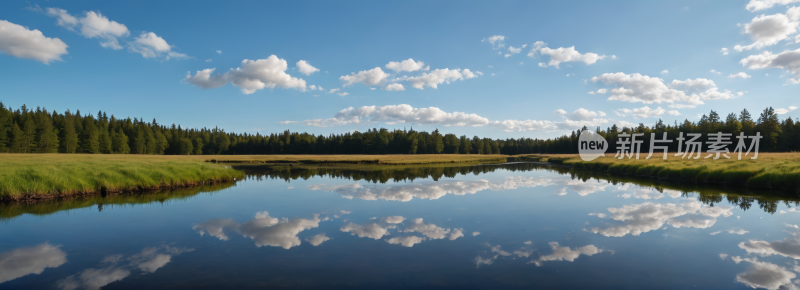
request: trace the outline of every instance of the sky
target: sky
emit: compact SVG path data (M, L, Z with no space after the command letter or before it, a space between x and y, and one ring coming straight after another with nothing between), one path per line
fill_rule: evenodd
M723 116L746 108L755 116L771 105L782 119L800 117L800 0L698 1L491 1L344 1L297 1L285 2L247 1L139 1L123 3L112 1L0 1L0 102L15 109L23 106L95 114L101 110L119 117L132 117L195 128L218 127L228 131L267 134L287 130L326 135L375 128L406 128L494 138L551 138L586 127L634 126L642 123L695 121L712 110Z

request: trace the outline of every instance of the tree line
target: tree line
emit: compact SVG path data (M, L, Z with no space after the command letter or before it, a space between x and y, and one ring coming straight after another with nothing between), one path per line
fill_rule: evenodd
M101 111L94 115L67 111L63 113L49 112L44 108L29 109L24 105L16 111L6 107L0 101L0 153L61 153L182 155L243 154L506 154L549 153L577 153L580 130L552 139L513 138L495 139L444 134L437 129L431 132L408 130L369 129L365 132L356 131L340 134L319 135L286 131L269 135L227 132L218 128L183 128L179 125L161 125L154 119L149 122L135 118L118 118ZM737 135L740 131L752 136L757 130L763 137L760 151L800 151L800 123L788 118L781 122L772 108L767 108L757 120L753 120L748 111L744 110L738 115L732 113L723 121L717 113L713 111L695 123L687 120L680 124L666 125L660 120L651 128L641 124L634 128L612 126L603 131L598 127L596 131L610 142L609 152L613 152L618 134L624 133L645 133L643 152L649 145L650 133L657 133L659 140L662 132L667 132L670 139L676 138L679 132L690 133L702 133L705 140L707 133L721 131ZM676 150L677 142L670 145L671 152Z

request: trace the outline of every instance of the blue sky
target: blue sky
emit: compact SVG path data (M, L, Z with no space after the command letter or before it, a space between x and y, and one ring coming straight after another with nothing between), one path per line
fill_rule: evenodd
M0 101L16 109L23 104L60 111L105 112L124 117L136 117L189 127L219 127L234 132L265 133L288 130L324 134L376 128L414 128L497 138L518 137L555 137L583 125L608 127L612 124L630 124L694 120L713 109L723 115L746 108L755 115L769 105L780 110L782 118L798 116L800 80L799 0L728 1L503 2L385 2L359 1L335 2L191 1L141 1L126 3L103 1L53 1L0 1ZM300 60L311 66L301 70ZM197 73L215 68L212 74Z

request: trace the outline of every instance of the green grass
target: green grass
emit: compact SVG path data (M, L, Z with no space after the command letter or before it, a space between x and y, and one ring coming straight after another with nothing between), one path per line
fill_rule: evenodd
M10 200L39 195L70 195L86 193L136 191L151 189L180 187L213 182L227 181L244 177L244 173L222 165L204 162L201 158L186 156L117 155L54 154L0 154L0 200Z
M577 169L602 171L611 173L685 181L699 183L706 182L742 185L754 187L779 188L800 189L800 153L760 153L758 159L754 160L718 159L683 159L669 155L667 160L663 160L661 154L654 154L653 158L645 160L647 154L643 154L639 160L633 159L617 159L610 154L592 161L582 161L578 155L526 155L517 157L525 160L534 161L543 161L570 166Z

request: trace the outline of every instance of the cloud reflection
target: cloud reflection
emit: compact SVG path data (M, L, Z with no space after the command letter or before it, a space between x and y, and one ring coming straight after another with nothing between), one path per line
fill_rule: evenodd
M131 270L138 269L144 273L153 273L158 269L164 266L171 261L172 256L192 251L195 249L171 247L167 245L163 245L158 247L145 248L141 252L126 258L122 255L114 255L105 257L101 262L102 267L86 269L77 274L69 276L57 282L58 287L63 290L84 289L98 289L113 282L122 280L131 274Z
M623 222L623 225L611 225L603 227L594 227L586 230L609 237L620 237L630 234L635 236L661 228L666 223L678 228L683 227L706 228L713 226L720 215L727 217L732 215L732 207L726 206L721 206L713 207L705 206L700 202L695 200L679 204L668 203L664 204L659 204L648 202L640 204L626 205L620 208L608 208L611 219Z
M454 240L464 236L464 231L461 227L453 229L440 227L433 224L425 224L422 218L417 218L412 220L402 230L398 230L398 233L419 233L425 237L416 236L394 237L385 240L391 244L399 244L406 247L410 247L428 239L434 240L447 238L450 240ZM381 218L379 222L368 222L362 225L351 222L341 227L339 231L348 232L361 238L371 238L377 240L389 235L389 230L398 228L398 224L400 224L407 219L400 216L389 216Z
M31 274L40 274L47 268L56 268L67 262L66 255L58 246L54 246L47 243L45 243L31 247L25 247L19 248L0 254L0 283L8 281Z
M771 263L760 261L755 258L742 258L738 256L734 256L730 259L737 264L744 262L752 263L746 272L740 273L736 276L736 281L744 284L752 288L763 288L772 290L785 289L800 289L800 286L797 280L792 281L797 275L786 268ZM724 260L728 255L722 254L719 256Z
M280 247L287 249L301 244L301 240L297 235L302 231L318 227L321 221L317 213L312 219L297 218L291 219L285 218L281 219L270 217L267 211L257 212L255 218L243 223L239 223L231 219L212 219L192 227L202 236L206 233L221 240L229 240L226 231L234 231L255 241L256 247L269 246Z
M499 191L542 186L561 185L566 186L556 191L556 194L563 195L567 194L568 190L583 196L599 191L605 190L610 184L597 181L586 181L567 179L553 179L549 178L516 176L518 177L507 177L499 182L492 182L483 179L468 181L459 181L428 183L417 183L384 187L376 186L363 186L358 183L342 185L330 185L320 184L306 186L311 190L331 191L340 194L343 198L369 200L385 200L406 202L416 198L433 200L438 199L448 194L459 195L473 194L486 190Z

